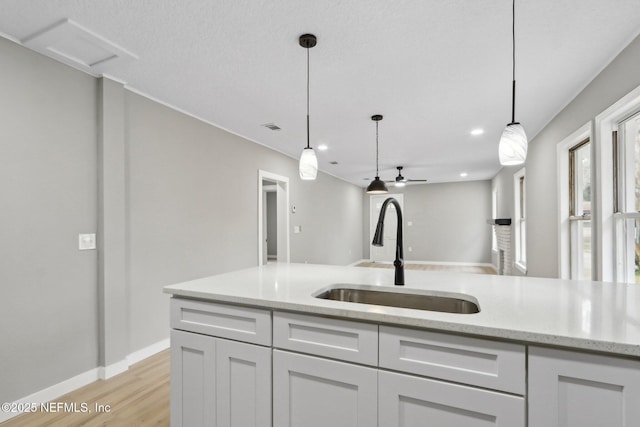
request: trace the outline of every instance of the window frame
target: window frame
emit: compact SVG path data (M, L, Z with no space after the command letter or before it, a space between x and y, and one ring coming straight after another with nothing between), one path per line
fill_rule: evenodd
M615 212L619 210L614 201L621 183L616 182L614 171L619 166L619 160L614 155L614 131L618 130L619 124L640 110L640 85L594 118L595 133L595 167L597 179L595 181L595 208L593 212L593 217L598 219L593 224L595 237L596 261L593 266L595 271L594 280L620 282L626 281L624 277L621 277L617 253L619 226L621 213Z
M526 241L526 168L523 168L514 173L514 231L514 265L523 274L527 274Z
M614 232L613 240L615 245L613 249L615 262L615 278L617 282L636 283L635 270L636 243L635 232L638 227L637 223L640 219L640 212L636 208L636 199L630 195L632 189L635 195L636 187L636 179L634 166L638 166L635 157L636 142L633 143L633 150L629 150L625 128L625 123L632 120L640 121L640 106L625 117L617 120L616 127L611 136L612 143L613 177L613 210ZM638 135L637 131L633 136Z

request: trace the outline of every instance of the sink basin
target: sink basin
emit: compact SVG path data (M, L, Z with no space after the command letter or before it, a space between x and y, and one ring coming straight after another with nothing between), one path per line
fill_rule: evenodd
M462 314L470 314L477 313L481 310L476 302L472 301L472 297L462 294L432 291L385 291L357 285L334 285L333 287L321 291L315 295L316 298L347 302L423 310Z

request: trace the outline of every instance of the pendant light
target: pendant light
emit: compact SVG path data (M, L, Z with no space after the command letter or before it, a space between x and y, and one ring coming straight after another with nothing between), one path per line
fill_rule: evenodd
M315 36L311 34L302 34L299 39L299 44L307 50L307 144L300 157L299 166L299 175L302 180L315 180L317 175L318 165L317 159L314 150L310 147L309 124L309 49L313 47L317 44L317 40Z
M375 178L369 185L366 190L367 194L384 194L388 193L387 187L384 181L380 180L378 170L378 122L383 119L383 115L374 115L370 118L376 123L376 174Z
M512 116L511 123L507 124L502 134L499 145L499 159L501 165L516 165L524 163L526 159L528 142L526 134L522 125L515 121L515 93L516 89L515 72L515 0L512 0L512 93Z

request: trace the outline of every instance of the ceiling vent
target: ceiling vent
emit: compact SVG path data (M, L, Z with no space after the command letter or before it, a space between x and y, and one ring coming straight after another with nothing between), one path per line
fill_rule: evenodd
M268 123L266 124L260 125L274 131L278 131L282 129L278 126L272 123Z
M21 40L23 45L68 65L97 77L101 76L106 72L110 72L123 63L137 59L137 56L131 53L102 37L88 30L71 20L65 19L33 34Z

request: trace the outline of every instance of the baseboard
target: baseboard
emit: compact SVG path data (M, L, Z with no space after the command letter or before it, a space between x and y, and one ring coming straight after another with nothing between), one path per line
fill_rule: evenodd
M122 360L107 366L102 367L98 367L99 379L105 380L128 370L129 365L126 359Z
M34 404L39 405L53 400L98 380L104 380L126 371L132 365L168 348L170 343L168 338L127 355L125 359L107 366L95 368L32 394L23 398L19 399L12 403L13 406L20 407L25 404ZM23 412L6 412L0 411L0 423L4 422L21 414Z
M345 265L348 266L355 266L361 263L366 262L370 262L370 260L366 259L362 259L360 260L359 260L350 264Z
M13 402L12 406L20 407L26 404L35 404L39 405L53 400L68 393L98 380L99 378L99 368L95 368L68 379ZM20 415L23 412L8 412L0 411L0 423Z
M170 342L169 338L166 339L139 350L132 353L127 356L126 359L129 365L130 366L143 360L158 353L167 349L170 347Z

